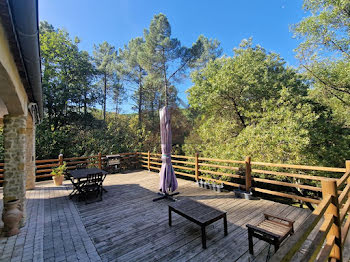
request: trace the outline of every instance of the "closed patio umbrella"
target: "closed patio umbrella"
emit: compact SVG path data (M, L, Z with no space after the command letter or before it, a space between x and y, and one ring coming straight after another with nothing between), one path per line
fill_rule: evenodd
M180 193L177 192L170 195L169 192L173 192L177 189L178 185L174 171L171 161L172 134L171 129L170 117L170 113L167 106L164 106L160 111L160 128L161 138L162 160L162 164L160 172L160 183L159 188L161 197L152 200L155 201L166 198L173 200L176 200L172 196Z

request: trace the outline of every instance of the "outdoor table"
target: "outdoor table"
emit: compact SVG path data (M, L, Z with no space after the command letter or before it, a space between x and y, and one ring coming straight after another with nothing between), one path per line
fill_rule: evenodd
M98 168L89 168L85 169L79 169L68 171L68 177L71 182L72 182L73 186L73 190L69 195L70 199L71 198L75 195L82 193L81 189L85 179L90 175L97 174L103 174L103 175L107 174L107 172ZM103 188L102 188L106 193L107 191L107 190Z
M190 199L183 199L185 200L180 200L176 202L169 204L169 226L173 225L172 224L171 212L174 212L201 226L202 238L202 247L206 250L206 226L222 218L224 223L224 234L226 237L228 233L227 226L227 217L226 212L221 211L206 205Z

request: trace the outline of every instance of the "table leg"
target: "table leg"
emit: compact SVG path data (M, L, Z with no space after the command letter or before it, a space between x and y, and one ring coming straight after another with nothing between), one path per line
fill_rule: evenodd
M225 214L223 218L224 222L224 235L227 236L228 235L227 222L227 215Z
M251 229L248 229L248 235L249 249L249 253L253 255L254 255L253 244L253 240L252 233Z
M202 237L202 245L203 249L204 249L208 248L206 246L206 232L204 224L202 227L201 225Z
M170 206L168 210L169 216L169 226L172 226L172 219L171 214L171 210Z

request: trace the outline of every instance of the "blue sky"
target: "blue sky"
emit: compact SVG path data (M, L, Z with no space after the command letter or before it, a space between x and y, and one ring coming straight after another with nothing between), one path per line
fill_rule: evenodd
M232 49L238 46L242 39L252 37L255 44L259 44L269 51L277 52L286 60L289 65L297 66L298 62L294 57L293 49L297 47L298 41L292 38L292 34L289 29L290 25L298 22L306 15L302 9L302 0L225 0L210 1L206 0L146 0L51 0L39 0L39 12L40 20L45 20L57 27L66 29L72 37L77 36L81 39L80 48L92 52L93 45L106 41L114 45L117 49L127 43L130 39L143 35L143 29L148 27L153 16L161 12L167 16L172 28L172 35L180 40L182 44L190 47L201 33L209 38L214 38L220 41L225 54L232 55ZM191 86L190 80L177 85L181 99L186 100L185 90ZM131 100L122 104L122 112L127 113L131 112ZM110 104L108 109L113 110L114 106Z

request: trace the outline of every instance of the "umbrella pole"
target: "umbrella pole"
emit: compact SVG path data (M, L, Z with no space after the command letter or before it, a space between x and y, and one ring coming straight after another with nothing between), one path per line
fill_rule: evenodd
M176 192L171 194L160 192L158 192L158 195L160 195L160 197L153 199L153 203L154 202L164 199L167 199L175 202L176 201L178 200L172 196L180 194L178 193L180 192Z

